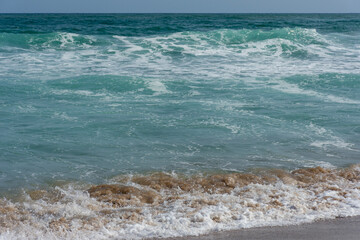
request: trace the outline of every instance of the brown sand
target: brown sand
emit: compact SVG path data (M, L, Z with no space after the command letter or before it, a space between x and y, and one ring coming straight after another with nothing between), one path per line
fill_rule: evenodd
M306 224L292 226L270 227L256 228L219 232L209 234L196 237L168 238L165 240L239 240L244 239L259 240L257 239L271 240L275 239L280 240L342 240L360 240L360 216L357 217L339 218L332 220L327 220Z

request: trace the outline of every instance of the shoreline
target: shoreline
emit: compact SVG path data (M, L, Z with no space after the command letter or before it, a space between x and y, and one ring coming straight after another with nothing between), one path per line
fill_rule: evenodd
M183 237L163 238L163 240L222 240L255 239L274 239L283 240L287 239L298 240L309 240L313 239L322 240L336 240L340 239L353 240L358 240L360 235L360 214L359 216L349 217L330 219L326 219L304 224L283 226L265 227L261 227L215 232L209 233L205 235ZM160 240L158 237L151 240Z
M24 192L22 202L14 202L6 199L0 200L0 239L19 239L22 235L29 239L90 239L107 238L128 239L160 239L176 240L191 239L195 240L214 239L313 239L317 236L328 236L329 229L337 231L329 234L339 240L343 235L348 239L358 239L360 220L360 191L359 187L360 173L359 165L353 165L346 168L333 169L315 168L299 169L289 172L278 169L254 173L231 173L223 174L184 176L159 172L149 175L122 175L114 178L106 184L87 186L64 185L45 190L40 189ZM339 216L356 216L358 217L328 220ZM275 224L290 224L282 227L267 227ZM309 221L319 219L314 224ZM307 222L311 224L293 225ZM316 239L330 239L317 237Z

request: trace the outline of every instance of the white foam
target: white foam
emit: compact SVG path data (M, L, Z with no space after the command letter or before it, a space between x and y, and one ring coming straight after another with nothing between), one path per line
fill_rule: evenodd
M285 93L294 94L298 94L310 96L322 99L323 100L329 102L341 103L350 104L360 104L360 101L358 101L342 97L335 96L333 95L320 93L313 90L306 90L299 87L298 85L289 83L283 80L273 80L269 83L273 83L272 84L268 86L273 89L275 89Z
M328 39L327 35L321 35L314 30L300 29L294 29L295 33L291 33L292 29L289 29L289 34L295 34L317 40L319 44L305 42L283 38L272 38L260 41L244 42L238 41L231 45L231 36L227 41L225 34L228 30L220 30L211 32L183 32L160 36L133 37L125 36L112 36L106 39L108 45L104 46L90 45L100 37L65 33L58 33L54 41L60 41L65 51L60 51L48 48L42 51L37 51L25 49L20 53L4 57L0 54L0 74L11 77L19 77L19 72L13 69L21 69L21 76L32 79L53 79L59 76L70 77L77 75L88 75L99 74L143 76L145 75L150 78L160 78L172 79L186 75L188 79L238 79L240 75L252 79L264 77L280 78L305 73L309 75L328 73L351 74L360 74L359 50ZM319 97L331 102L358 104L358 101L341 96L325 95ZM300 51L310 56L304 59L300 59L292 56L292 51ZM78 37L85 40L87 46L75 48ZM236 35L247 34L245 30L234 30L232 34ZM281 45L286 45L296 50L288 50ZM311 95L315 93L303 92ZM177 54L172 56L172 52Z
M62 54L61 59L65 61L66 61L74 59L78 59L80 57L76 56L75 52L66 52Z
M355 145L351 143L348 143L345 141L340 137L335 135L332 131L316 125L312 123L310 123L307 127L309 130L316 134L316 138L321 138L318 140L316 140L310 143L310 146L321 148L325 150L326 150L330 147L345 148L343 149L351 150L355 150L351 148Z
M64 112L56 112L53 114L53 118L58 118L63 120L72 121L76 121L78 118L77 117L73 117L69 116Z
M231 124L224 121L223 119L219 120L209 119L211 120L206 121L202 121L201 124L208 125L216 126L217 127L221 127L227 129L231 131L231 133L235 134L239 133L242 129L241 127L235 124Z
M332 141L316 141L311 143L310 145L313 146L321 148L325 148L325 149L331 146L339 148L344 148L350 150L353 145L354 144L347 143L345 142L341 139L336 139Z
M27 113L32 113L37 111L37 110L34 106L30 105L19 105L18 108L20 112Z
M316 125L312 123L311 123L307 126L310 130L314 131L317 135L322 136L327 133L329 133L327 132L329 131L324 128Z
M304 159L292 159L287 158L280 161L285 162L291 162L297 165L301 164L300 165L305 168L311 168L319 166L324 168L331 169L336 169L336 166L328 162L318 160Z
M148 81L148 85L151 90L155 92L154 95L164 94L166 93L170 93L172 92L168 91L165 85L162 81L158 80L150 80L152 81Z
M80 35L73 33L60 33L59 35L61 43L61 47L65 47L65 45L70 43L74 43L74 37L78 37Z
M319 183L309 188L280 182L265 185L257 184L251 184L244 187L237 187L228 194L213 194L195 191L188 193L179 191L176 195L178 200L164 202L156 206L145 205L140 209L142 221L133 221L123 217L127 210L131 211L131 207L115 207L103 202L90 198L88 193L72 187L56 188L63 196L62 200L56 202L27 199L24 204L7 202L6 207L21 208L23 212L29 212L24 221L18 223L18 227L0 230L0 239L51 239L135 239L184 236L205 234L211 231L216 231L267 226L276 226L305 223L321 219L360 215L360 186L358 182L340 181L327 184ZM49 227L49 222L61 219L66 220L71 230L64 229L57 231ZM192 207L191 203L204 202L197 207ZM162 195L166 196L167 192L163 190ZM107 210L110 214L104 214ZM346 195L341 194L346 191Z
M58 95L76 95L92 97L105 97L109 95L105 93L97 93L87 90L69 90L65 89L63 90L51 90L52 93Z

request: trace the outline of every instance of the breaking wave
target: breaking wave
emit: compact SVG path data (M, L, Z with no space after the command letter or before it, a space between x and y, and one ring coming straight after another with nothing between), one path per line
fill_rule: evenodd
M262 30L247 30L249 29L235 30L226 29L203 32L181 32L163 36L145 37L136 37L114 36L115 38L120 40L131 49L135 51L143 50L158 51L164 54L188 54L197 56L202 55L223 55L233 51L249 55L258 53L267 54L282 54L283 56L306 57L315 52L313 48L317 46L320 48L327 45L327 40L317 33L315 29L289 28L281 28L268 31Z
M23 49L43 50L48 49L62 50L80 48L88 48L92 46L97 44L96 37L83 35L72 33L56 33L28 34L1 33L0 34L0 48L9 47Z
M280 28L268 31L264 30L248 30L250 29L235 30L225 29L201 32L180 32L167 35L140 37L118 36L114 36L114 38L122 41L125 46L135 48L132 50L153 51L159 51L165 54L173 54L180 53L200 55L203 54L209 54L213 51L225 50L220 47L225 47L229 50L243 51L255 48L271 53L280 52L285 55L299 57L307 55L307 50L303 47L310 46L323 46L327 45L327 41L314 29L292 28ZM84 35L73 33L53 32L55 33L29 34L0 33L0 47L10 47L24 49L30 49L41 50L50 49L63 50L84 49L100 45L115 45L120 43L112 40L108 36ZM194 48L198 51L193 52Z
M155 173L147 175L123 175L115 177L105 184L99 185L70 184L49 189L29 190L23 194L22 200L13 201L2 199L0 210L0 239L21 239L25 236L29 239L106 239L110 238L123 239L157 238L204 234L210 231L305 223L320 219L360 215L360 165L354 165L344 169L327 169L319 167L295 170L291 172L277 169L263 170L255 170L250 173L210 173L190 176L172 173Z

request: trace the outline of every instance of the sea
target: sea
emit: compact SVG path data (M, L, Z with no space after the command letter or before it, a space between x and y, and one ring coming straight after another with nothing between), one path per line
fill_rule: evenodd
M137 239L179 237L243 228L300 224L325 219L360 215L360 14L0 14L0 239Z

